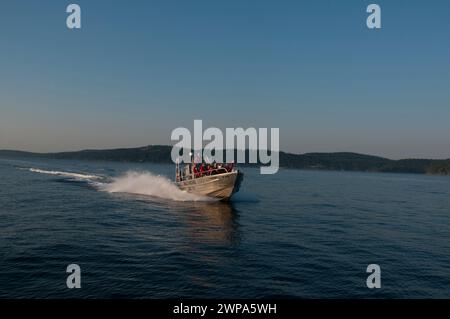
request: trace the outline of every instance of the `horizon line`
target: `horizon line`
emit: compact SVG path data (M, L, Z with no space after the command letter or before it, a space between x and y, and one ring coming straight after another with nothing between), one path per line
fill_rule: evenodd
M30 151L26 150L12 149L0 149L0 152L18 152L34 154L41 155L58 154L65 153L73 153L89 151L110 151L114 150L135 149L139 149L151 147L156 147L160 146L165 147L173 147L175 146L164 144L151 144L147 145L134 147L126 147L104 148L100 148L94 149L90 148L75 150L63 151L41 152ZM388 157L370 154L362 153L351 151L339 151L327 152L325 151L317 152L294 153L281 150L277 152L299 156L299 155L318 154L352 154L376 157L393 161L410 160L442 160L440 161L450 160L450 157L446 158L430 158L408 157L397 159L393 159ZM235 151L250 151L250 149L235 149Z

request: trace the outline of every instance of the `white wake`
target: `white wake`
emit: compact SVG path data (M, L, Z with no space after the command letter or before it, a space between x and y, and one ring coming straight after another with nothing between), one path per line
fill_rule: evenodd
M130 171L118 177L112 178L107 178L103 176L70 172L46 170L35 168L29 168L28 170L36 173L60 176L78 180L82 180L87 182L92 186L101 191L105 191L111 193L125 193L152 196L177 201L214 201L215 199L209 197L192 194L181 190L169 179L163 176L155 175L150 172L142 172Z
M119 177L114 178L112 182L104 184L102 188L106 191L112 193L127 193L152 196L177 201L213 201L214 199L204 196L195 195L181 190L171 181L167 178L159 175L155 175L149 172L140 172L130 171Z
M34 168L29 168L29 171L37 173L52 175L67 177L78 179L88 180L97 179L101 178L101 176L95 175L89 175L85 174L68 172L58 171L51 171Z

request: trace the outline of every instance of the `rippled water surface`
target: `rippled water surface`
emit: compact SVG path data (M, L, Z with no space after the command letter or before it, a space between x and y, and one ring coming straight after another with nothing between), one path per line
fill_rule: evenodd
M13 159L0 159L0 298L161 298L172 297L238 298L279 297L326 298L405 298L416 297L450 298L450 178L415 175L281 170L276 176L260 175L258 169L244 168L245 178L240 192L230 204L211 201L180 192L170 183L175 169L168 165L75 161ZM372 263L380 264L382 273L382 289L366 289L366 266ZM66 266L72 263L80 264L82 275L82 289L66 289Z

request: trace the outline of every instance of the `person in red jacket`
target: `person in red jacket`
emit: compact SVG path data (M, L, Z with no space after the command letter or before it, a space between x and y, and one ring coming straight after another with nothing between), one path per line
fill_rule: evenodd
M205 172L205 169L204 164L201 164L200 169L200 176L203 176Z
M198 177L198 173L197 166L195 165L193 165L193 173L195 178Z

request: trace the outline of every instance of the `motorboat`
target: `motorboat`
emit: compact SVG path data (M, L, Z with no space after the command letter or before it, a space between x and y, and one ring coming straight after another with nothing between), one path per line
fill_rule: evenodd
M177 162L176 167L176 173L175 182L180 189L197 195L206 196L216 198L222 201L229 201L232 196L237 192L238 192L243 179L243 173L237 169L234 164L219 164L215 163L211 164L201 163L192 163L181 165Z

